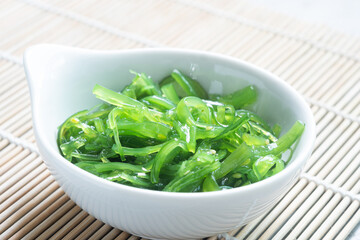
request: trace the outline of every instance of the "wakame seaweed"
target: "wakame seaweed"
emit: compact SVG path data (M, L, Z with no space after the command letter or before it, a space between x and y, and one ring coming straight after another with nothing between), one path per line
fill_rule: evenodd
M131 83L120 92L116 92L99 85L94 85L93 94L104 102L89 110L80 111L71 116L59 127L57 140L61 154L68 160L80 168L107 180L140 188L173 192L206 192L239 187L263 180L283 170L290 159L284 160L286 154L291 156L296 142L301 138L305 125L297 120L290 130L279 137L282 128L277 124L271 127L255 113L243 108L255 102L257 97L256 88L251 85L227 95L221 96L209 95L199 83L175 69L172 73L158 84L143 73L139 74L131 71L135 76Z

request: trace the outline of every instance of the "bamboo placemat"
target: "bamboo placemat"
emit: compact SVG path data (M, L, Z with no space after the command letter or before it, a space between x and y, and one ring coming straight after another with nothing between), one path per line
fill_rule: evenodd
M317 139L314 152L299 180L274 208L249 224L233 231L222 237L244 239L345 239L360 222L360 42L358 38L335 32L323 26L304 23L259 7L242 0L219 1L215 0L161 0L155 1L143 0L125 1L109 0L105 1L87 0L70 1L58 0L1 0L0 5L0 198L0 239L7 239L76 239L139 239L137 237L102 223L82 210L66 196L51 176L39 156L32 130L30 101L21 58L25 48L37 43L55 43L94 49L121 49L151 47L176 47L206 50L229 55L248 61L273 72L289 83L303 95L311 107L317 124Z

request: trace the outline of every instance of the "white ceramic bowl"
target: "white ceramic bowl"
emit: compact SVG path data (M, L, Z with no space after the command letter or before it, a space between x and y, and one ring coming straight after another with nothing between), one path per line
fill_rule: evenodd
M311 111L300 95L281 79L252 65L233 58L211 53L189 50L165 49L146 49L115 51L95 51L52 45L37 45L26 50L24 57L25 70L31 90L33 122L37 143L43 159L53 175L70 198L86 211L98 219L112 226L142 237L168 239L200 238L228 231L249 222L274 206L297 180L306 161L310 156L315 138L315 126ZM228 93L250 84L255 85L259 91L259 98L253 109L271 124L279 123L283 128L283 132L287 131L297 119L306 123L306 128L294 154L292 162L281 172L270 178L251 185L225 191L201 193L172 193L140 189L111 182L97 177L73 165L60 155L56 142L57 127L70 115L77 111L91 107L99 101L92 94L93 86L98 83L115 90L121 90L134 77L129 73L129 69L148 74L155 80L170 74L174 67L198 80L208 90L215 93Z

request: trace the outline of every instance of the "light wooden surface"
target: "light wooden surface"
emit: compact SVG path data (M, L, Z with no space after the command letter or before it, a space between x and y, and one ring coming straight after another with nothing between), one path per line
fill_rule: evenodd
M315 149L300 179L279 203L267 213L245 226L227 234L240 239L345 239L360 221L360 39L332 31L323 26L306 24L253 5L249 2L241 0L220 1L216 0L163 0L153 1L145 0L123 1L108 0L104 1L86 0L71 1L49 0L1 0L0 5L0 191L1 195L0 216L0 239L139 239L102 223L82 210L67 197L50 175L38 154L32 129L30 101L21 58L24 51L28 46L39 43L55 43L94 49L121 49L151 47L175 47L205 50L229 55L248 61L273 72L290 84L302 94L311 107L317 123L317 139Z

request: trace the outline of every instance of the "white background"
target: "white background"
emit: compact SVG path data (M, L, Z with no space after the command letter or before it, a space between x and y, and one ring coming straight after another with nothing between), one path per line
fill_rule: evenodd
M360 37L360 0L252 0L251 2L257 5L265 6L270 9L288 15L292 16L307 22L321 24L329 26L338 31L351 35L355 35Z

